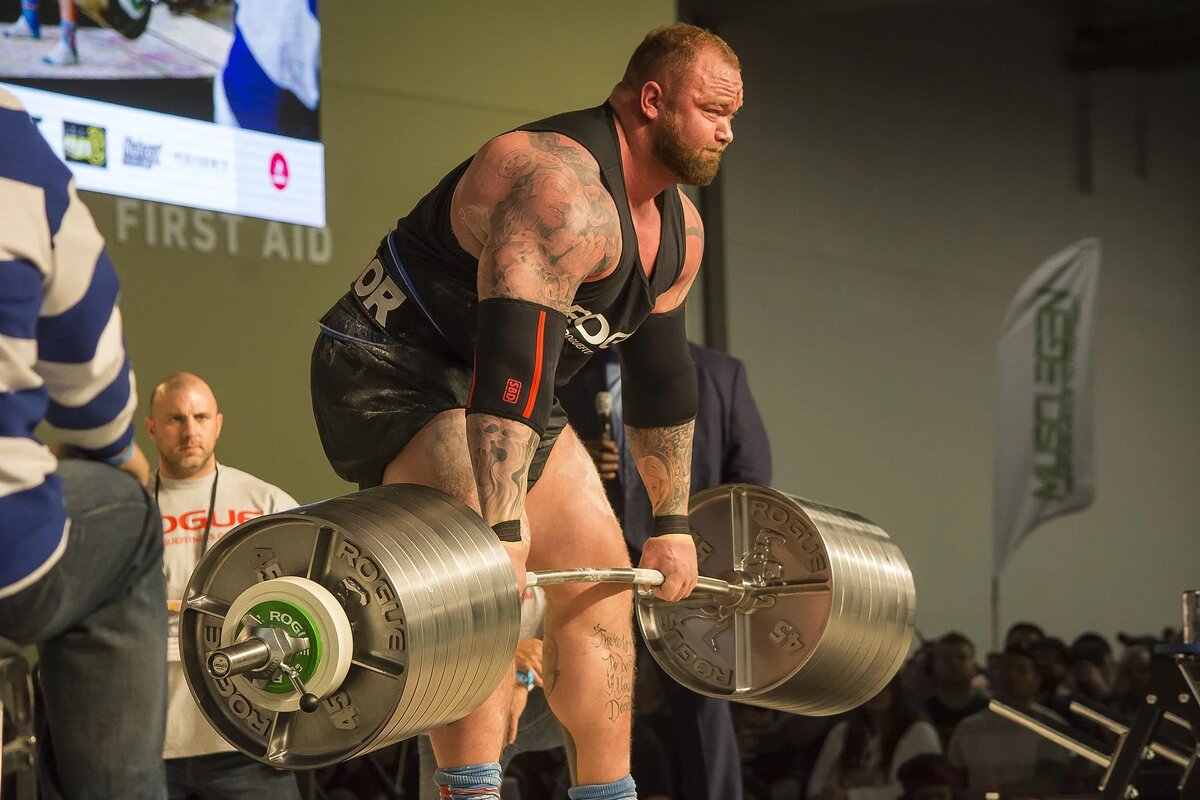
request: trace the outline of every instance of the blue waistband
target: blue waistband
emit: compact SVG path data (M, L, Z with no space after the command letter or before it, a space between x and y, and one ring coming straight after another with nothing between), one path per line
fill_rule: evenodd
M394 230L386 236L389 260L384 262L385 269L393 269L403 285L404 290L409 299L413 300L426 318L440 335L445 339L445 334L437 323L420 297L415 287L405 269L397 251L394 241Z

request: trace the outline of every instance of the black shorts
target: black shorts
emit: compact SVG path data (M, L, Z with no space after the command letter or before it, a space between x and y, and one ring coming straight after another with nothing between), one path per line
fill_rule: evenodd
M393 312L400 314L402 334L386 333L370 319L348 293L323 318L311 360L311 392L316 424L325 453L338 476L363 488L381 485L384 469L416 434L440 412L465 407L473 376L472 365L462 360L412 303L405 303ZM530 489L540 476L554 444L566 423L566 414L555 398L550 420L535 452L529 472Z

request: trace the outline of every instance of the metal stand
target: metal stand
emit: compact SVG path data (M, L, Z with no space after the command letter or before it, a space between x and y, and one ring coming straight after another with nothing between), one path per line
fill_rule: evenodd
M3 781L12 781L14 792L13 800L33 800L37 797L36 778L36 742L34 718L34 695L32 678L28 664L16 645L4 639L0 639L0 742L2 746L0 760L0 793L3 793Z
M1184 644L1160 645L1154 648L1149 689L1133 720L1127 725L1099 706L1072 702L1071 710L1120 735L1111 756L1102 747L1077 731L1047 718L1035 711L997 696L990 701L991 710L1107 769L1099 786L1102 800L1137 800L1143 793L1141 786L1145 768L1152 763L1156 767L1164 761L1181 769L1181 774L1176 785L1180 798L1200 798L1200 741L1196 738L1200 729L1200 643L1195 642L1200 630L1200 590L1183 593ZM1176 744L1181 738L1189 743L1183 749Z

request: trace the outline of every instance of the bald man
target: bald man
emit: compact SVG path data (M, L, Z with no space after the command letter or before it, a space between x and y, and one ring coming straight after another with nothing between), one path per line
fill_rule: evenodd
M214 452L224 423L214 394L206 381L185 371L166 378L152 393L146 429L158 452L158 468L150 483L162 515L167 607L171 624L167 644L168 676L168 710L165 754L169 800L183 800L191 794L206 800L300 800L295 775L273 769L238 752L220 737L204 718L186 686L179 661L178 634L179 611L187 582L204 551L238 524L255 517L296 507L296 501L282 490L243 471L218 463Z

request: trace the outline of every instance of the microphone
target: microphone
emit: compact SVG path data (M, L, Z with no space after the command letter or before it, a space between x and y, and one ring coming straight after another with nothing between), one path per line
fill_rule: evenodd
M612 414L613 410L613 401L611 393L607 391L601 391L596 394L595 405L601 441L614 441L614 434Z

